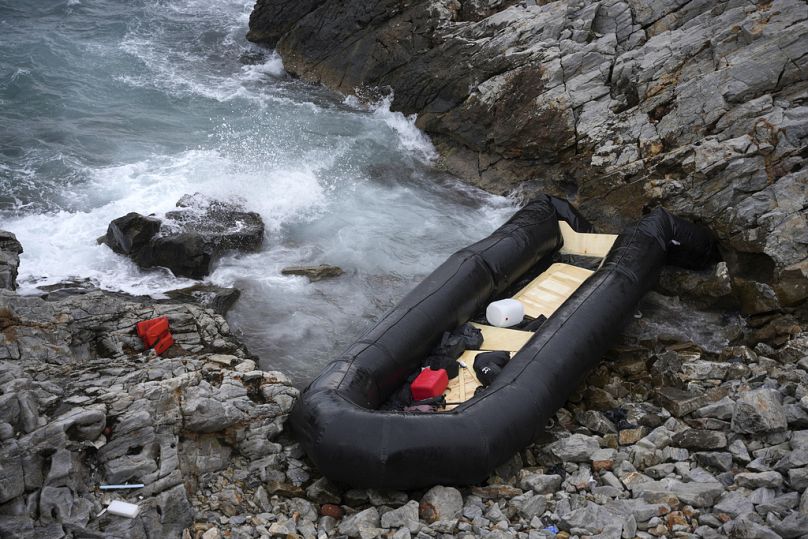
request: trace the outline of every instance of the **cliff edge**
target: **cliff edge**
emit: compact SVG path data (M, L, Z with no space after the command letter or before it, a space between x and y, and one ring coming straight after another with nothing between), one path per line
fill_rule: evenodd
M393 109L418 114L417 125L431 136L450 172L492 192L546 192L570 198L602 228L614 231L655 204L708 225L719 235L734 294L746 314L760 314L801 305L808 296L808 237L805 158L808 153L808 21L802 0L742 2L731 0L605 0L597 1L429 0L417 1L257 0L247 39L276 48L290 74L348 93L361 93L368 88L389 88L394 94Z

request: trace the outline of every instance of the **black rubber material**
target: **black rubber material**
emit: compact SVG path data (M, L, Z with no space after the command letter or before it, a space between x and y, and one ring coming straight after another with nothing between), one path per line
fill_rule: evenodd
M673 262L689 267L701 267L712 259L714 249L710 232L658 209L622 232L603 264L541 327L484 392L449 412L421 413L382 411L375 409L400 387L439 340L443 332L458 327L542 259L551 255L563 245L557 222L560 218L587 232L592 228L567 202L543 195L527 205L487 238L453 254L339 358L327 366L299 397L290 417L294 433L313 462L329 479L358 488L410 489L439 484L477 484L487 478L493 469L530 443L611 344L645 292L653 286L664 263Z

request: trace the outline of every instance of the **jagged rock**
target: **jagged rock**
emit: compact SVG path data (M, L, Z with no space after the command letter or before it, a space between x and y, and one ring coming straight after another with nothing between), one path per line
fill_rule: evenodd
M442 520L450 520L456 518L461 513L463 506L463 501L461 493L457 489L450 487L436 486L427 491L421 500L419 508L420 517L427 522L431 523Z
M566 438L563 438L555 442L548 447L549 451L558 458L564 461L583 462L589 462L592 454L600 448L596 439L592 437L579 434L574 434Z
M674 445L689 449L705 450L722 449L727 446L727 440L726 436L723 432L717 431L698 429L687 429L674 435L672 441Z
M780 535L774 532L772 529L761 522L759 517L754 513L747 513L741 515L724 525L722 529L727 536L740 539L782 539Z
M338 527L338 532L349 537L360 537L361 532L366 529L375 529L379 527L380 523L379 511L374 506L365 510L344 518L340 523Z
M161 266L170 269L175 275L199 279L208 274L213 261L227 250L255 251L260 248L263 241L264 224L259 215L253 212L246 212L237 204L208 199L197 194L183 196L177 203L178 210L167 212L164 219L143 216L134 212L110 222L106 236L100 240L118 253L129 256L142 268Z
M227 288L209 284L198 284L187 288L172 290L165 293L170 299L183 303L194 303L206 308L210 308L217 314L224 316L233 306L239 298L241 293L237 288Z
M602 533L609 528L615 525L616 517L613 513L601 506L591 502L587 502L585 507L572 511L567 514L562 516L559 524L562 529L569 531L573 534L584 532L589 532L586 534L598 534ZM617 525L621 530L622 528L618 520Z
M742 514L754 512L754 506L747 495L737 492L729 492L723 495L722 495L714 507L714 511L718 513L724 513L734 518Z
M62 536L68 528L74 536L181 537L194 520L190 488L231 464L235 456L246 466L283 468L292 462L275 442L298 393L284 376L271 372L230 370L227 365L208 360L218 350L231 353L227 357L243 362L246 351L231 335L224 319L192 304L155 304L148 300L95 290L48 300L0 291L3 312L14 314L3 318L5 332L0 333L0 422L12 430L12 436L0 438L0 505L16 507L12 535L25 531L31 537ZM137 321L166 315L181 347L177 358L147 356L134 330ZM145 487L137 491L141 513L133 520L105 515L96 519L104 495L97 488L98 484L127 482L144 482ZM237 507L244 498L237 488L227 488L210 500L238 526ZM110 341L122 343L110 358ZM7 529L4 515L0 529ZM299 502L295 510L304 515Z
M732 431L743 433L750 433L773 432L785 430L788 426L785 411L782 405L782 398L779 392L771 389L760 389L741 393L736 403L732 419Z
M531 490L537 494L548 494L557 490L563 481L562 477L558 475L549 475L534 473L525 470L521 470L519 476L519 485L524 490Z
M344 272L340 267L322 264L318 266L292 266L286 267L281 270L281 274L288 275L305 276L312 282L335 277L341 276Z
M763 487L770 488L776 488L782 486L783 482L783 478L781 474L775 471L768 471L770 472L750 473L740 473L735 476L735 483L740 486L752 489Z
M717 400L723 396L720 391L695 392L672 387L664 387L657 390L656 395L658 403L669 411L676 417L681 417L690 413L706 405L712 401Z
M16 290L17 285L16 280L18 273L19 263L19 255L24 252L22 246L19 242L14 234L4 230L0 230L0 288L11 290Z
M725 489L720 483L710 482L692 482L686 483L673 479L664 479L660 481L643 482L632 486L632 491L642 495L643 499L651 503L660 500L664 500L671 495L675 496L682 502L697 507L708 507L713 505L716 498L722 494Z
M381 516L381 528L397 528L406 527L413 533L417 532L420 526L419 521L419 503L413 500L411 500L404 505L397 509L392 510L385 513Z
M808 516L800 514L797 512L790 512L783 520L773 526L773 530L779 535L785 539L790 539L804 536L806 531L808 528Z
M251 17L248 38L278 50L290 74L360 96L370 87L391 89L394 110L417 115L417 125L427 131L442 154L442 164L452 172L481 187L501 193L512 190L574 193L582 208L602 228L614 230L652 205L663 204L671 210L695 216L715 230L726 254L726 272L713 284L696 280L672 283L674 287L702 296L723 294L729 284L746 312L769 312L805 301L808 285L805 148L808 134L804 100L808 27L801 0L776 0L758 3L624 0L533 2L419 2L402 5L394 0L382 0L370 6L358 2L258 0Z

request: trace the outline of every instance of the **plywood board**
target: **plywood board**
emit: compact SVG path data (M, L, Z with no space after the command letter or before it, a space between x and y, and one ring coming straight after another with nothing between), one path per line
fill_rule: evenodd
M615 242L617 235L609 234L577 233L573 230L567 222L563 221L559 221L559 226L564 242L564 244L560 251L561 254L565 254L597 257L601 258L605 257Z
M450 381L444 394L447 403L446 410L452 410L458 405L470 399L474 396L476 390L481 384L474 373L473 366L474 360L477 354L484 352L484 350L468 350L463 353L459 359L466 365L466 368L460 367L458 376ZM511 357L515 354L511 351Z
M590 270L567 264L555 263L516 294L513 298L522 302L525 308L525 314L533 318L543 315L549 318L572 293L594 272Z
M484 340L480 348L485 351L503 350L513 352L519 351L529 339L533 336L533 332L517 330L486 325L482 324L472 323L473 326L481 330L482 334Z

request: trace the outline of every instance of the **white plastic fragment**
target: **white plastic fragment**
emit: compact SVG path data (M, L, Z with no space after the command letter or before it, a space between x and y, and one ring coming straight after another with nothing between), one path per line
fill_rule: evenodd
M107 509L110 514L131 518L136 517L139 512L139 507L138 505L116 500L111 502Z
M146 485L142 484L114 484L110 485L101 485L98 487L102 490L107 490L128 489L133 489L142 488Z

